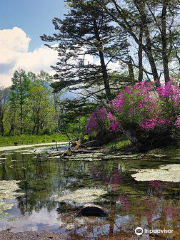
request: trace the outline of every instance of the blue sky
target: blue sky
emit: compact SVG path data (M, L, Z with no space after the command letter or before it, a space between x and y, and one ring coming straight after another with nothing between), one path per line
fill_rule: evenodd
M55 66L58 58L57 51L56 52L44 46L45 43L39 37L44 34L51 35L55 32L54 27L52 21L54 17L63 18L64 13L67 13L67 9L65 6L64 0L0 0L1 4L0 11L0 77L0 87L9 87L12 83L12 79L13 73L17 70L23 69L28 72L30 71L38 74L42 70L47 72L52 75L55 74L50 66Z
M14 27L18 27L22 29L31 39L29 47L30 52L31 51L40 46L44 44L41 40L39 36L43 34L50 34L54 33L52 21L53 18L56 17L62 18L67 9L66 9L65 5L64 0L1 0L0 15L0 29L11 29Z

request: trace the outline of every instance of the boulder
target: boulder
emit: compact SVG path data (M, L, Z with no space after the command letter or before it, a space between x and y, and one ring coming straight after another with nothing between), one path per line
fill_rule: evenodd
M104 217L108 215L107 210L101 207L101 206L91 204L88 204L84 205L84 206L77 215L78 217L83 216L91 216Z

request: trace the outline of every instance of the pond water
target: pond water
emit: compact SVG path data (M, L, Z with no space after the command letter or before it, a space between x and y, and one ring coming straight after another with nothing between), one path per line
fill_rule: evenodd
M133 230L137 227L141 227L148 230L155 229L162 229L173 230L173 233L159 234L160 239L180 239L180 183L157 181L137 181L131 176L139 169L156 169L163 165L171 164L178 164L180 160L176 157L168 157L159 159L139 160L134 159L128 160L84 161L76 161L61 160L58 158L48 158L45 153L42 156L20 152L6 153L0 160L0 181L5 180L17 180L21 194L13 200L3 199L8 204L12 204L12 208L0 210L0 230L11 229L12 232L48 230L54 232L62 233L70 239L138 239ZM74 191L82 189L95 189L93 188L102 189L106 193L95 203L107 209L109 217L76 217L76 214L79 210L79 204L70 202L56 202L57 198L66 194L72 194ZM140 239L157 239L151 238L153 234L143 234Z

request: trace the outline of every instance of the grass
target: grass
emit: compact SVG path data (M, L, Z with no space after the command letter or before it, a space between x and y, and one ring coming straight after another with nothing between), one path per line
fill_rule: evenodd
M130 141L126 139L121 139L123 140L116 140L108 143L103 146L109 150L118 151L122 150L127 147L131 145L131 142Z
M57 133L50 135L28 135L10 136L0 137L0 146L11 146L15 145L16 142L17 144L18 145L26 145L33 144L44 143L59 142L67 141L67 139L66 135L61 134Z
M165 154L166 153L173 154L180 154L180 146L179 145L177 146L169 146L164 149Z

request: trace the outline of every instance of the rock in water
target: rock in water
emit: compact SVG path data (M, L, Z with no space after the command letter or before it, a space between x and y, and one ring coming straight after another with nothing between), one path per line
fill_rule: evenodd
M84 205L84 206L78 214L77 216L79 217L82 216L91 216L104 217L108 215L107 210L101 207L101 206L91 204L88 204Z

